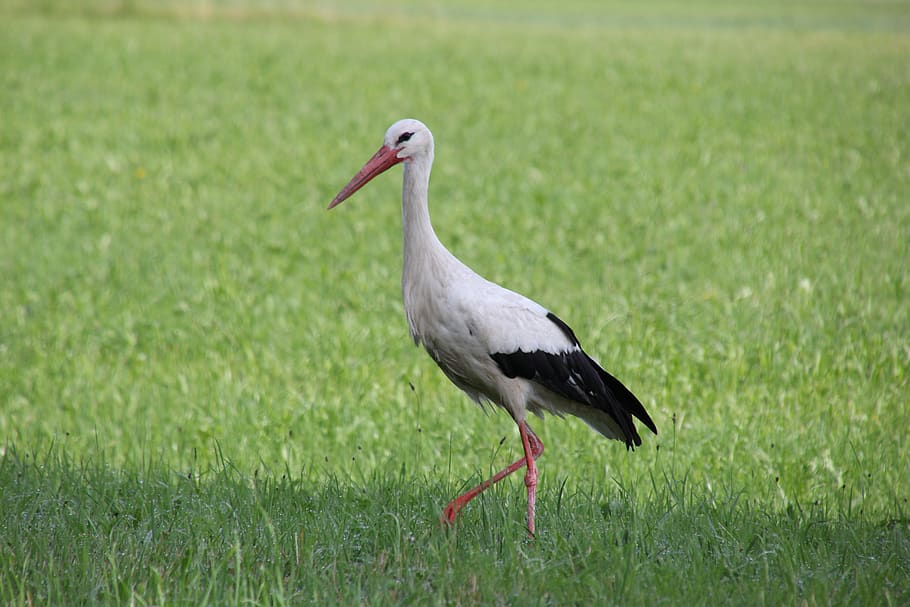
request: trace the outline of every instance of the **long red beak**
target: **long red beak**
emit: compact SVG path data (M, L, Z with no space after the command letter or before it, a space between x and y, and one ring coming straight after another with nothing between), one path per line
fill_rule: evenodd
M334 208L352 195L372 179L390 168L396 164L401 163L403 159L397 157L396 149L383 145L363 167L339 193L335 197L326 209Z

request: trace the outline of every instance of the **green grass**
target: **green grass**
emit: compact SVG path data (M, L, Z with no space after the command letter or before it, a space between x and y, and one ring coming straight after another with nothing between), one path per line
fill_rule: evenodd
M316 482L275 473L251 478L224 461L205 474L168 474L160 463L148 463L140 472L117 472L102 464L70 461L56 453L36 455L9 452L0 466L4 509L17 524L6 526L2 560L5 601L25 604L55 602L178 604L360 604L635 604L680 603L789 604L798 599L813 604L902 603L907 595L906 566L910 553L907 520L876 520L854 510L844 493L830 503L795 506L779 511L728 487L710 491L691 486L685 478L644 478L639 489L618 485L577 490L553 489L540 512L541 534L531 542L515 514L522 510L520 491L502 492L478 500L468 521L451 533L437 527L438 505L455 487L405 474L377 474L360 484L329 476Z
M541 3L494 9L466 0L434 6L276 2L2 2L0 6L0 518L0 602L15 604L429 603L462 604L903 604L910 601L910 454L906 430L910 425L910 7L900 2L633 4ZM631 454L578 423L551 419L534 424L543 441L538 541L523 539L523 483L509 482L466 510L454 533L437 528L438 512L456 492L518 455L517 433L507 415L480 413L409 342L400 302L399 175L388 174L331 214L327 202L378 146L387 124L409 115L428 123L438 144L430 201L438 233L456 254L487 277L535 297L573 325L586 347L640 396L662 432Z

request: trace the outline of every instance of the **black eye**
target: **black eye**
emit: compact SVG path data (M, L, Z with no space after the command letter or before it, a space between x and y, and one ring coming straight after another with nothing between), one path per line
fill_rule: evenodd
M397 145L398 145L407 141L411 139L411 137L415 134L412 132L405 132L397 139L396 144Z

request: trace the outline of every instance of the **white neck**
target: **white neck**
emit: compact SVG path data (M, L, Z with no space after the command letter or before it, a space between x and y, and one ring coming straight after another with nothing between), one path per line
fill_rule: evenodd
M413 278L418 280L425 271L440 272L454 258L438 239L431 224L428 206L428 188L433 159L432 150L429 154L414 157L404 163L402 198L403 262L403 283Z
M404 305L412 335L419 342L423 333L422 327L427 305L432 305L433 298L465 267L440 242L431 224L428 206L428 187L433 155L431 150L430 153L413 157L404 163L402 200L403 256L402 289Z

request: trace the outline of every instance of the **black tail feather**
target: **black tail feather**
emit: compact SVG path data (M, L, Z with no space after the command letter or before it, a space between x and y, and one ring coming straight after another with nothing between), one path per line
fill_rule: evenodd
M632 416L640 420L655 436L658 432L655 424L652 419L636 396L621 382L604 369L595 361L588 357L592 365L596 368L601 379L607 389L607 393L613 397L611 404L622 419L617 420L623 430L627 435L626 445L631 447L632 442L636 446L641 445L641 440L632 422Z
M604 382L621 401L624 409L629 413L633 415L643 423L656 435L658 431L652 419L636 396L617 379L598 365L598 369L601 377Z

